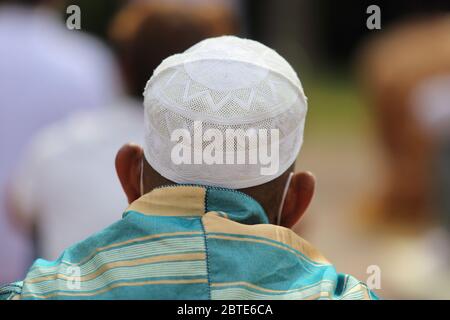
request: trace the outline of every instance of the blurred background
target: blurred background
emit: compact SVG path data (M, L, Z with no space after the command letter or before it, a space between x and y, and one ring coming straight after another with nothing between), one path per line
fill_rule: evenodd
M319 248L338 270L368 282L374 267L381 272L380 286L374 290L380 297L390 299L450 299L450 2L445 0L359 1L306 0L291 1L261 0L184 0L146 1L102 0L90 1L0 0L0 284L21 279L34 257L56 259L62 249L117 220L127 203L114 172L114 154L125 141L139 142L143 138L141 96L145 82L162 59L185 49L204 38L226 34L233 34L257 40L275 49L291 63L302 81L309 103L304 145L297 161L297 170L311 170L317 177L316 195L306 215L294 230ZM365 11L372 4L379 6L381 13L381 29L369 30L366 23L371 14ZM65 22L74 11L66 12L68 5L77 5L81 12L80 30L69 30Z

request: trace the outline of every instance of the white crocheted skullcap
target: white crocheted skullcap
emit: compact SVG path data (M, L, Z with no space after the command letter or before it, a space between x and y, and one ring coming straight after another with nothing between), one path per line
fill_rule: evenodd
M166 178L180 184L200 184L237 189L251 187L268 182L278 177L294 163L302 144L307 103L300 80L290 64L275 51L256 41L230 36L222 36L201 41L184 52L168 57L157 68L148 82L144 91L146 133L144 149L145 158L154 169ZM213 140L216 147L223 144L223 149L210 153ZM205 158L209 154L217 155L216 161L212 163ZM244 163L237 160L240 152L247 155ZM179 156L193 160L181 162L173 158ZM190 137L176 135L183 129ZM250 152L257 156L257 161L250 161ZM220 145L220 140L213 134L222 135L224 141ZM273 129L278 132L278 146L274 133ZM227 135L233 129L237 136ZM271 155L270 150L277 150L278 154ZM268 133L266 139L260 138L264 133ZM218 161L222 153L224 161ZM227 140L228 137L233 137L233 141ZM188 149L190 156L185 155Z

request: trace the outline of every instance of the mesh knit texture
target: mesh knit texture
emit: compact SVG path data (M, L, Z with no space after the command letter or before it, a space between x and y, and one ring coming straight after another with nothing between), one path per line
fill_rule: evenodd
M145 120L147 129L144 148L146 160L164 177L177 183L202 184L237 189L259 185L277 178L294 162L302 145L307 103L300 81L289 63L273 50L256 41L238 38L233 36L223 36L202 41L180 54L170 56L159 65L148 82L144 91ZM261 168L269 165L248 161L248 155L244 163L229 163L225 160L222 164L188 163L175 164L171 156L174 146L181 143L191 152L192 160L195 154L202 154L212 140L203 139L200 144L195 145L193 139L199 128L193 124L201 120L201 129L203 134L209 129L222 134L225 140L227 129L242 129L235 132L238 138L223 142L224 160L229 153L249 152L254 151L258 152L250 142L253 135L258 140L257 149L264 145L269 155L272 145L272 139L269 133L265 141L259 140L261 129L277 129L279 134L278 165L276 172L269 174L262 174ZM192 139L170 140L175 129L186 129Z

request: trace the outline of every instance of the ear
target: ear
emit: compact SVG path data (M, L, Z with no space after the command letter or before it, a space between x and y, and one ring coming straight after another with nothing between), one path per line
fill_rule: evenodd
M304 214L310 203L314 194L315 186L315 178L310 172L301 172L293 175L290 184L282 211L281 221L281 225L290 228L296 224Z
M137 145L133 144L126 144L119 150L116 156L115 163L116 171L123 189L128 199L129 203L133 202L141 196L140 184L141 170L141 163L143 155L143 151L141 147Z

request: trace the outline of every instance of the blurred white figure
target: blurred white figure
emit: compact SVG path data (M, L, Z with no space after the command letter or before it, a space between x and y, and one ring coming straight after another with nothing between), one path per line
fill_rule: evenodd
M53 260L67 247L106 227L121 218L110 212L122 212L127 206L127 200L122 190L115 171L114 160L116 153L124 143L132 141L141 144L144 134L143 107L134 100L117 100L113 105L94 111L77 113L41 131L34 140L13 180L12 197L21 221L38 221L36 225L39 245L39 255L46 259Z
M415 112L416 118L420 125L431 135L436 139L439 139L450 135L450 74L443 74L445 75L434 76L419 83L415 89L411 97L413 109Z
M74 111L107 105L120 90L118 72L111 54L97 41L77 31L69 31L51 10L29 6L8 6L0 6L0 147L1 151L0 162L0 283L12 281L21 277L30 257L30 250L25 237L14 230L6 215L5 194L10 173L20 157L24 146L37 130Z

